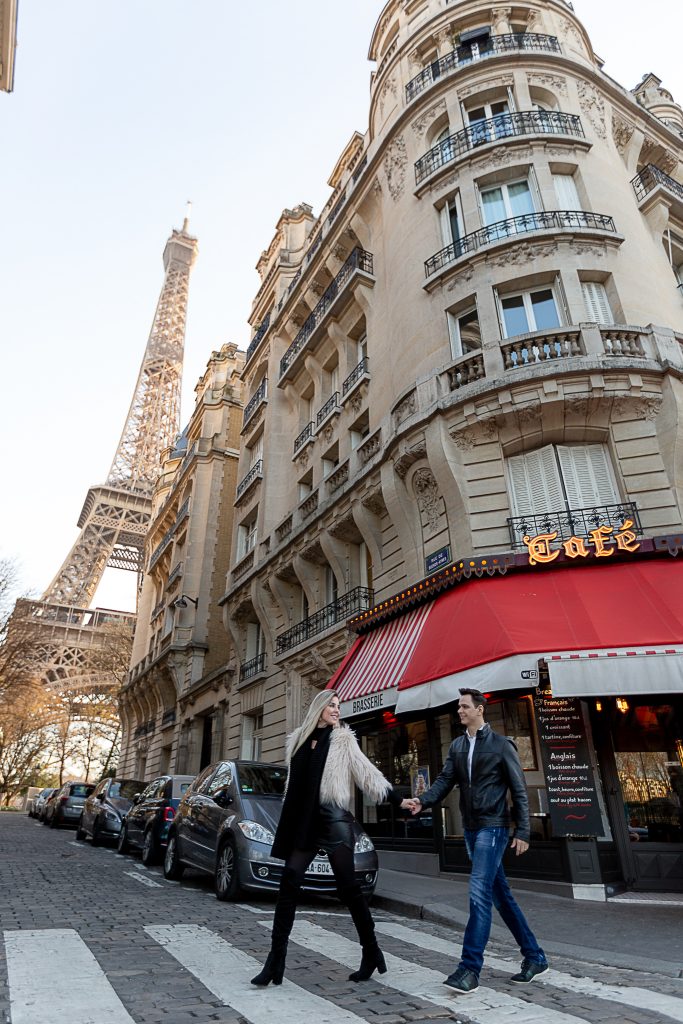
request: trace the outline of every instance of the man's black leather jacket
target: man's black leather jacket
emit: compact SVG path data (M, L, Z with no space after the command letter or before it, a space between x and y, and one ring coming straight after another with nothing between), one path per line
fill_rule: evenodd
M460 807L465 829L510 826L510 816L506 800L508 789L512 798L512 818L515 824L514 836L528 842L530 837L528 795L525 781L515 744L509 739L494 732L487 723L477 734L473 754L471 783L467 767L469 743L466 733L452 741L442 772L431 787L419 798L424 809L443 800L457 784L460 788Z

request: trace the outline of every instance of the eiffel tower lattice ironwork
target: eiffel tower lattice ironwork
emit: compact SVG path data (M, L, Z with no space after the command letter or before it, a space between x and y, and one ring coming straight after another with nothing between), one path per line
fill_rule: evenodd
M180 396L190 271L197 255L197 240L188 233L187 217L180 232L174 229L166 244L163 255L165 277L131 403L118 446L105 485L90 487L78 521L80 533L61 567L43 595L42 602L52 605L86 608L90 604L106 566L141 571L144 542L149 522L152 494L159 471L161 452L174 443L180 427Z

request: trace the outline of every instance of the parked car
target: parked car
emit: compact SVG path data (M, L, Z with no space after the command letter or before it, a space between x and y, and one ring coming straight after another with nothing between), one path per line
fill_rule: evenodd
M82 811L78 824L76 836L77 840L84 840L89 834L95 847L106 839L115 840L119 838L122 817L130 810L134 797L141 793L145 786L144 782L129 779L119 780L107 778L100 781L83 804Z
M38 795L33 806L33 817L39 819L37 820L42 821L45 814L45 809L47 802L53 794L57 792L56 790L43 790Z
M55 792L55 788L44 788L29 802L28 811L29 817L40 819L41 813L47 798Z
M156 863L166 846L170 826L182 798L194 779L191 775L164 775L157 778L138 796L134 797L131 807L123 819L118 839L118 853L127 853L131 847L141 848L143 864L148 865Z
M282 806L287 769L276 765L238 760L218 762L205 769L190 786L182 799L170 828L164 860L164 876L174 881L181 877L186 867L194 868L213 876L215 893L219 900L236 900L245 891L277 891L284 863L272 857L271 849ZM365 893L371 895L376 885L378 870L377 856L370 838L358 825L354 855L356 878ZM334 894L336 887L330 863L322 850L311 861L302 889L312 892Z
M53 828L65 825L77 825L86 799L94 789L94 785L83 782L70 781L66 783L49 798L46 806L45 823Z

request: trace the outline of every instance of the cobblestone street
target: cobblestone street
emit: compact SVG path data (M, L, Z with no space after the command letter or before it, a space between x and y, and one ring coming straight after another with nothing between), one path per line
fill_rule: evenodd
M390 970L362 986L347 982L348 970L358 966L359 951L348 915L331 902L308 903L301 909L290 945L286 981L280 989L255 990L248 982L268 950L272 903L266 901L232 905L217 902L209 880L189 872L181 884L165 881L160 869L145 870L137 857L121 857L111 848L76 842L73 830L49 830L18 814L1 814L0 819L3 955L0 979L0 1019L15 1024L192 1024L202 1020L229 1024L288 1024L314 1020L319 1024L395 1024L443 1020L492 1024L573 1024L580 1021L649 1024L683 1021L683 979L623 970L552 956L552 970L530 987L516 986L507 979L519 965L515 949L493 940L478 992L458 997L440 983L456 962L462 933L377 909L377 926Z

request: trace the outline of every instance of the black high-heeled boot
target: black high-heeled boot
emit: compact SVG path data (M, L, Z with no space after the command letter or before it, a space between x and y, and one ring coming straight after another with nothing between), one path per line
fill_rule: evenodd
M272 982L275 986L281 984L283 980L289 936L294 922L300 885L297 873L290 869L284 868L275 910L271 941L271 949L261 972L250 980L254 986L266 986Z
M350 913L358 934L362 949L362 957L359 969L349 975L349 980L355 982L365 981L370 979L376 969L381 975L387 972L384 956L378 945L376 938L373 919L366 899L359 885L347 888L340 894Z

